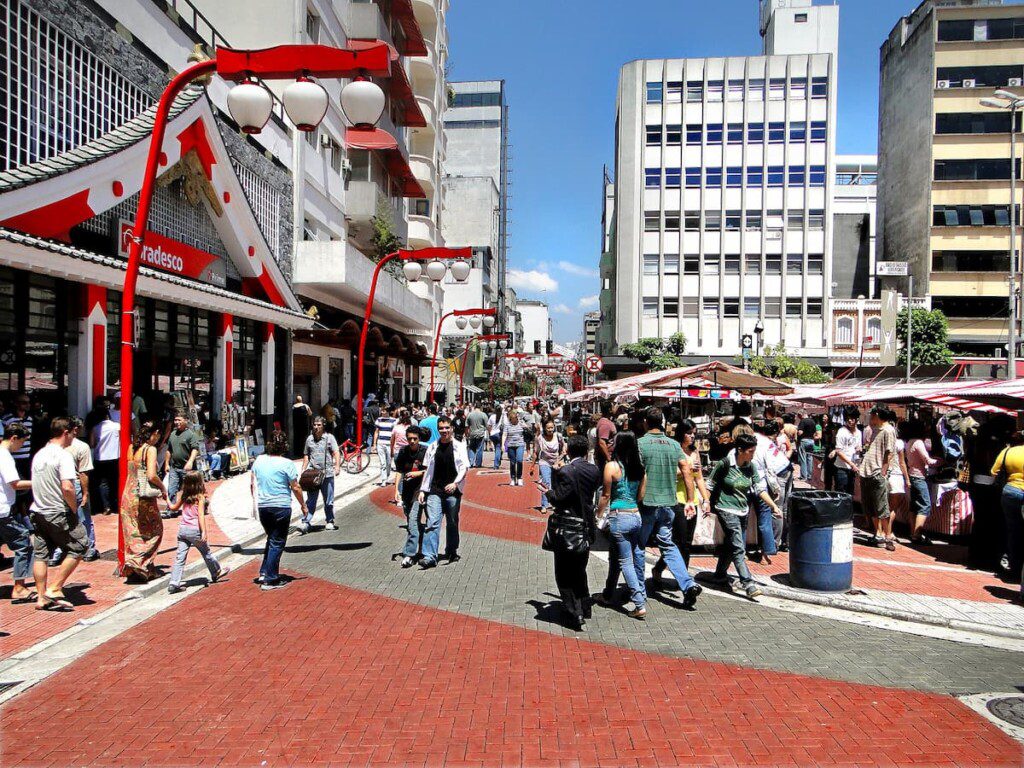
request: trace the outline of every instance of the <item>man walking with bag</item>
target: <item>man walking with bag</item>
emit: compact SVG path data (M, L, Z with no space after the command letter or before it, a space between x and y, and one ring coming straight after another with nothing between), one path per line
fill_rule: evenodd
M299 481L302 489L307 495L305 512L298 530L299 535L308 534L319 496L323 496L324 510L327 530L337 530L334 519L333 505L335 476L340 472L341 460L338 444L334 436L326 431L326 421L321 417L317 417L313 423L313 430L306 440L303 455L303 462Z

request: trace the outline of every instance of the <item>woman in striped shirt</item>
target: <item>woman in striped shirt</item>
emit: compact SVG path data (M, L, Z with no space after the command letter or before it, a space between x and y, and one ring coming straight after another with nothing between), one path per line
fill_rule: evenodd
M390 485L392 458L392 434L397 422L391 410L385 407L381 412L374 425L375 429L374 439L376 443L378 457L380 461L380 478L377 485L382 486Z

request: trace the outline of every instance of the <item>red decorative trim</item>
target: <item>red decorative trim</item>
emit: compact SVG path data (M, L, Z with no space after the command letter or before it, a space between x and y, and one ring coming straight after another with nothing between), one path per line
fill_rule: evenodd
M190 150L195 149L207 179L212 180L212 166L217 162L204 125L202 119L198 119L180 133L177 138L180 144L180 153L183 158Z
M221 318L220 333L222 338L228 335L228 333L233 331L233 315L229 313L221 313L220 318Z
M106 310L107 292L106 288L92 284L88 284L84 285L85 313L86 318L91 316L95 308L99 306L106 318Z
M0 223L4 227L46 238L69 242L71 228L96 215L88 202L90 189L86 189L64 198L7 219Z
M234 50L229 48L219 47L216 54L216 68L221 77L237 82L253 74L265 79L294 79L302 75L324 78L347 78L361 73L367 76L386 77L390 72L390 56L387 46L382 43L379 47L359 51L355 51L322 45L284 45L258 50Z
M92 328L91 388L90 401L101 395L105 394L106 388L106 326L101 324L94 324Z
M120 180L115 180L112 184L112 192L114 196L119 197L123 196L124 190L123 184Z
M233 393L233 344L231 340L225 342L225 401L231 401Z
M158 162L160 166L166 166L168 163L168 158L165 152L160 152L158 158Z
M255 246L251 245L249 246L248 247L247 252L250 257L254 257L255 256L256 250Z
M286 302L266 269L264 269L257 277L251 278L243 278L242 284L243 294L252 297L265 297L265 299L278 306L287 306Z
M223 193L223 200L225 204L230 203L231 198L230 193L229 191L225 190Z
M268 343L272 340L275 330L275 325L272 323L263 323L263 342Z

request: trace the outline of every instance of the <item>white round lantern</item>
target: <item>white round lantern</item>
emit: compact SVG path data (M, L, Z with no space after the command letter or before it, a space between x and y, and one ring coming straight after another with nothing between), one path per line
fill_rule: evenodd
M410 283L415 282L419 279L422 273L422 266L418 261L410 260L404 263L403 268L403 272L406 278Z
M495 325L495 319L493 315L484 315L482 321L484 327L490 329Z
M234 86L229 90L227 98L228 108L233 120L237 123L242 131L247 134L256 134L260 132L269 120L273 109L273 101L270 92L262 86L251 80L247 80Z
M435 282L439 282L444 278L446 271L446 265L437 259L428 263L426 267L426 273L429 278Z
M382 89L374 82L364 79L357 79L352 81L343 88L340 99L341 107L349 121L356 126L375 126L380 119L386 106L386 97Z
M506 339L503 339L499 340L498 344L501 349L506 349L508 346L508 340Z
M469 262L459 259L450 264L450 268L453 278L458 282L463 282L468 279L471 270L471 266Z
M494 340L490 340L488 344L489 349L493 351L497 348L497 342Z
M290 119L299 131L308 132L315 130L322 120L326 113L329 99L326 91L322 86L306 77L301 77L285 88L282 98L286 113Z
M466 317L460 316L456 318L455 323L459 330L464 330L467 326L468 322Z
M469 321L471 327L475 330L479 330L481 326L481 318L478 316L472 316Z

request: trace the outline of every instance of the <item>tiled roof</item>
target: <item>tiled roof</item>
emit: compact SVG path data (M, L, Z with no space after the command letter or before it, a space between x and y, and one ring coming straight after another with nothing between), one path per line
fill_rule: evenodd
M152 134L157 104L154 104L135 118L98 138L57 156L0 172L0 193L8 192L59 175L100 160L137 143ZM190 107L204 95L204 88L192 85L179 95L172 106L169 119L173 119Z

